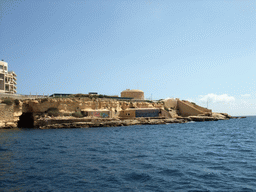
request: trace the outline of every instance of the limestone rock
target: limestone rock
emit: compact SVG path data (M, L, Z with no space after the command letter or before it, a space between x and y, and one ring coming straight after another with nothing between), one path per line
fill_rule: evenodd
M227 118L231 118L231 116L226 113L219 113L222 115L226 117Z
M0 122L0 128L4 128L5 127L5 123L4 122Z
M16 128L17 127L17 123L13 122L8 122L6 123L5 124L5 128Z
M213 121L216 119L214 117L202 116L189 116L189 118L193 121L200 121L198 122L203 121Z
M212 117L217 119L220 120L224 120L227 118L225 116L219 113L212 113Z

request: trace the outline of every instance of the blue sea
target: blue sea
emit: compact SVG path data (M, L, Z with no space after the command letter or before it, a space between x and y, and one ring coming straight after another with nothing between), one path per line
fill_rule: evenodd
M48 130L32 129L8 129L0 130L0 191L112 191L150 191L154 192L163 191L256 191L256 117L246 117L248 118L208 122L195 122L183 124L149 125L103 128L52 129Z

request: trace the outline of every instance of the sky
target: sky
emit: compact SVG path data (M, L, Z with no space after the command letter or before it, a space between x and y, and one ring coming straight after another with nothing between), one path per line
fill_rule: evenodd
M195 102L199 105L209 108L216 112L224 112L234 115L256 115L256 90L255 86L256 58L256 0L210 0L206 1L198 0L122 0L37 0L0 0L0 58L7 62L9 66L9 70L13 70L17 75L17 94L27 94L50 95L54 93L82 93L95 92L108 95L119 95L124 89L139 89L144 91L145 97L155 100L169 98L178 98Z

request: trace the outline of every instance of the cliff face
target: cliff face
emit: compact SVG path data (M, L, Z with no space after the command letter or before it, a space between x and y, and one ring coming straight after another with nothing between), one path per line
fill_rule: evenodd
M22 114L22 105L21 103L17 105L11 104L13 105L3 104L5 103L0 103L0 129L1 127L12 128L17 127L17 123L19 120L19 118Z

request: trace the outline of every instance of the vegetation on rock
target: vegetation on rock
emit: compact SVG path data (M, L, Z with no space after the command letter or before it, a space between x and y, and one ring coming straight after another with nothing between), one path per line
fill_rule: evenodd
M7 105L12 105L13 104L13 100L9 99L11 98L7 98L5 99L1 102Z
M171 111L166 107L164 107L165 112L166 111Z
M19 105L20 101L17 99L14 100L15 105Z
M43 98L42 100L41 98L41 103L43 103L49 100L47 99L49 98Z
M58 109L59 108L50 108L46 111L49 116L55 116L56 117L60 115L60 113Z
M83 117L82 113L80 112L74 112L76 113L72 113L73 118L74 117L78 117L79 118Z

